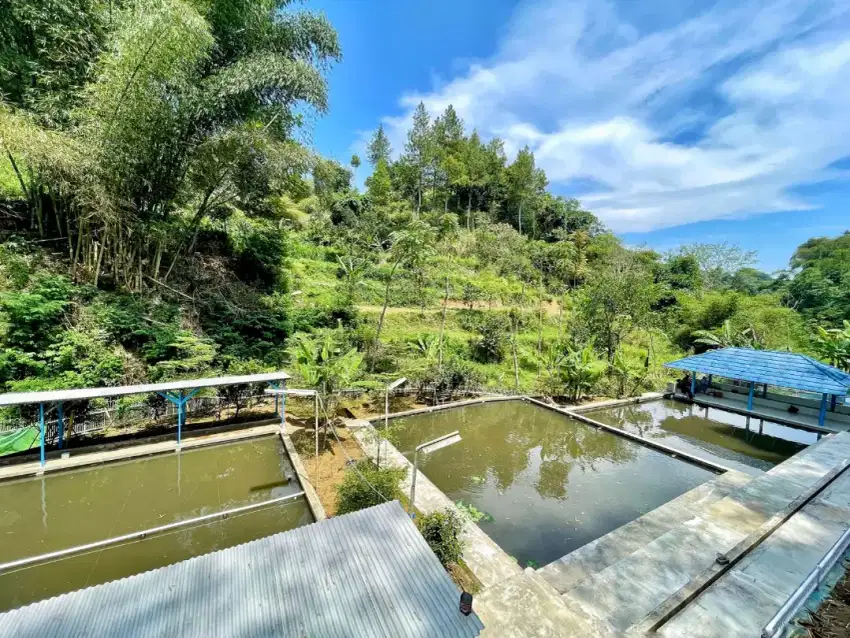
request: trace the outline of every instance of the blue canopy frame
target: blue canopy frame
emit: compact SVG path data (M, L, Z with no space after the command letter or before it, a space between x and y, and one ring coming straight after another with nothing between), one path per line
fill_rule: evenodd
M64 438L64 425L63 402L101 398L106 398L148 393L157 393L177 406L177 445L181 444L187 404L202 388L258 383L267 383L273 388L285 388L289 375L285 372L278 372L229 376L165 382L161 383L48 391L23 392L0 394L0 407L38 404L39 408L40 450L40 463L43 468L46 462L46 440L45 405L55 404L57 409L58 433L58 447L62 449ZM275 413L279 412L277 397L275 403ZM279 411L283 419L283 409Z
M829 401L834 409L837 397L847 395L850 388L850 374L801 354L789 352L769 351L730 347L710 351L668 363L664 367L691 372L691 391L695 392L696 373L718 376L749 382L749 391L747 409L752 410L756 384L769 385L821 394L819 425L823 426Z

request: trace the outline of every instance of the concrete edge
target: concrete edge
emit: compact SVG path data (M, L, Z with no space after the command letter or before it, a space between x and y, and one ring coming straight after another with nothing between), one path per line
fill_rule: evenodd
M155 434L146 434L142 432L137 432L127 435L118 435L77 447L68 447L61 449L54 447L46 449L45 460L60 459L66 452L75 455L105 452L142 445L161 442L176 442L177 430L176 426L169 431L161 431ZM254 420L236 423L224 423L208 422L206 427L195 429L185 426L182 435L184 447L191 439L218 433L236 432L246 429L268 425L273 425L279 422L279 418L259 418ZM0 470L9 467L39 463L39 447L34 447L27 451L0 457Z
M611 408L645 403L665 398L664 392L649 392L636 397L632 397L624 399L616 399L600 401L588 404L566 408L575 413L582 413L599 409Z
M140 443L133 445L99 451L86 451L86 448L79 448L67 458L52 458L47 460L43 468L38 461L23 464L0 467L0 482L16 479L33 477L49 473L91 466L189 449L271 435L277 433L279 425L259 425L240 430L231 430L221 433L216 427L209 431L197 430L194 437L185 439L179 447L175 441Z
M509 395L507 396L490 396L481 398L464 400L423 408L389 414L385 419L389 420L450 409L455 408L486 403L503 401L522 400L526 398L524 395ZM373 424L384 422L385 416L378 416L367 419L361 419Z
M696 405L731 412L743 416L761 420L767 421L788 427L804 430L820 434L836 434L842 432L841 430L803 423L777 416L764 414L757 411L750 411L743 408L739 408L719 404L701 399L696 395L693 400L688 399L676 393L671 393L667 395L672 400L688 404L692 403Z
M609 425L601 423L573 411L530 398L523 399L539 406L559 413L579 421L587 425L604 430L619 437L628 439L634 442L671 456L702 467L719 474L725 473L733 470L733 469L670 447Z
M287 453L292 463L295 472L306 498L307 502L316 522L327 519L327 515L315 489L310 481L303 463L290 437L281 426L276 426L282 442Z
M519 564L512 558L475 523L462 513L453 501L431 482L425 474L420 471L417 475L416 507L423 513L430 513L437 510L448 509L456 513L463 522L463 540L466 544L463 555L464 561L479 581L485 590L523 572ZM381 442L381 458L407 470L407 474L402 489L409 490L413 464L389 442L383 439L378 432L368 421L359 420L351 432L367 457L374 459L377 455L378 442Z
M723 565L715 563L694 578L687 584L663 602L642 620L628 628L628 635L652 635L728 572L745 557L776 531L789 519L800 510L850 467L850 459L845 458L818 481L752 532L724 555L728 558L728 563Z

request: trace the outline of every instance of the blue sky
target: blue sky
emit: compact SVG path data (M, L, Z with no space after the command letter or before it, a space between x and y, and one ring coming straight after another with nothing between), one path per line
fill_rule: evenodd
M502 136L510 155L527 143L548 174L553 192L576 196L629 244L668 250L683 242L732 242L759 253L759 265L767 270L783 268L797 244L812 236L835 235L850 227L843 207L850 188L850 3L824 0L656 0L652 2L589 0L430 0L426 3L392 0L312 0L309 7L325 11L339 32L345 58L330 74L330 113L312 124L312 140L316 150L346 162L381 122L400 151L413 108L421 100L433 114L452 103L467 123L485 137ZM364 162L357 179L360 183L370 168Z

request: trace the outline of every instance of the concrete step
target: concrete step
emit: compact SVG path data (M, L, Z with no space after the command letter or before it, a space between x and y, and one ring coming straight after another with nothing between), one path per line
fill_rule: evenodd
M561 594L566 593L590 577L617 563L663 535L704 512L708 507L726 497L729 493L746 485L754 477L737 471L730 471L680 496L637 519L586 545L538 570L541 577Z
M484 590L474 601L474 609L486 627L480 636L484 638L517 638L536 637L569 638L580 636L605 638L617 636L616 631L606 622L588 614L579 607L572 607L532 569L528 568L523 572L505 581Z
M570 609L581 609L586 613L613 625L616 630L624 631L633 624L641 620L655 608L715 561L717 554L728 551L744 538L745 534L715 525L698 517L692 517L626 557L584 580L562 596Z

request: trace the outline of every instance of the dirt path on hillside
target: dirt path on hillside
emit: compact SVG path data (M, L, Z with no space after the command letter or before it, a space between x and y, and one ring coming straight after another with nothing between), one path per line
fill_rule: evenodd
M501 310L507 307L500 302L493 302L491 305L486 302L475 302L472 309L479 310ZM419 308L411 307L387 307L387 314L404 314L419 313L423 311ZM381 313L382 307L377 305L361 304L356 304L356 308L362 312L371 313ZM560 308L556 301L544 303L546 314L550 316L558 316ZM447 305L449 309L469 309L469 305L464 302L456 300L449 300ZM425 308L424 312L429 313L438 313L442 310L441 306ZM527 310L537 309L529 306Z

